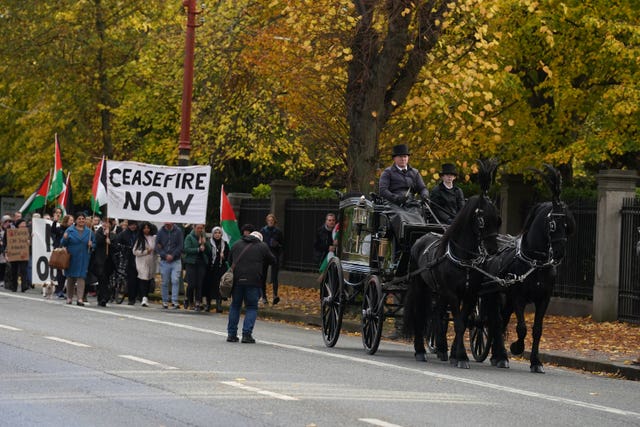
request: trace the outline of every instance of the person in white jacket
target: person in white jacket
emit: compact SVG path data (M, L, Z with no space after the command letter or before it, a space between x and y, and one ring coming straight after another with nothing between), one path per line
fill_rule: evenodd
M152 287L155 287L156 263L155 243L156 237L153 231L155 228L148 222L144 222L140 225L137 239L132 250L135 258L138 282L138 288L142 297L142 301L141 306L148 307L148 294Z

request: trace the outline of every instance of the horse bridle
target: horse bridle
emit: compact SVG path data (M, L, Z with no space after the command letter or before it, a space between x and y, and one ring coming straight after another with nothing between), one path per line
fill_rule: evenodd
M554 256L553 246L557 243L565 243L568 239L566 233L566 219L567 215L564 206L560 203L554 202L552 208L546 216L546 224L548 247L546 252L535 252L546 256L545 260L536 259L535 256L527 256L521 247L521 237L518 241L516 251L516 256L529 265L532 269L559 265L562 261L562 257L557 259ZM558 221L563 221L565 232L561 237L553 237L553 235L558 229Z

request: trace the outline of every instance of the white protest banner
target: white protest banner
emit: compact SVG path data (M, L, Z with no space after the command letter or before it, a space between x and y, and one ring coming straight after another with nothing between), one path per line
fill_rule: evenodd
M108 213L110 217L159 222L189 223L196 224L206 222L206 216L211 166L197 166L175 167L145 164L136 162L108 160L107 165L107 195Z
M53 242L51 230L52 226L52 221L39 218L34 218L32 222L32 284L42 284L49 279L55 283L56 274L56 270L49 267L49 260L53 247Z

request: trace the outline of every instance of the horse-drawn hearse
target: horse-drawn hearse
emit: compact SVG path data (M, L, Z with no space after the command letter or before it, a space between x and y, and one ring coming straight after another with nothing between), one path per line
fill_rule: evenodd
M525 328L523 315L524 305L530 301L535 301L537 310L531 371L543 372L537 356L537 347L542 329L541 324L555 276L555 267L564 255L564 245L573 228L570 212L560 200L560 175L549 166L546 180L553 193L553 201L541 204L533 209L521 236L497 236L501 221L498 210L487 195L497 165L495 161L479 162L480 194L470 197L451 225L446 227L438 222L426 202L410 201L408 205L400 207L388 204L376 195L347 195L341 199L338 220L339 233L336 255L330 260L321 282L321 308L323 341L331 348L338 342L345 310L348 306L361 305L361 329L363 345L367 353L374 354L378 349L385 319L402 317L405 335L413 335L416 360L426 361L425 336L440 360L450 360L460 368L469 368L463 337L468 329L472 355L476 361L483 362L492 350L492 364L501 367L509 367L504 342L504 332L512 312L516 313L518 320L518 342L511 346L513 354L522 353ZM447 356L446 327L452 318L456 337ZM535 289L530 291L530 281Z
M339 337L343 316L347 306L361 304L362 310L361 324L363 345L368 354L374 354L378 348L385 318L400 318L410 272L410 249L417 239L426 233L441 233L445 230L428 212L428 206L422 202L412 201L401 207L392 205L373 194L368 197L361 195L346 195L340 202L338 217L339 230L336 256L330 259L321 284L321 306L323 338L327 347L334 347Z

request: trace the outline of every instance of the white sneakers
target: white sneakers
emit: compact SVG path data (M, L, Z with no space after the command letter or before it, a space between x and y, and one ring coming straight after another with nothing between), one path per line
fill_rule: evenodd
M141 306L146 307L148 307L148 299L146 296L142 298L142 301Z

